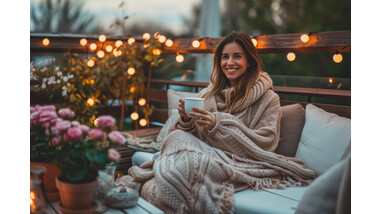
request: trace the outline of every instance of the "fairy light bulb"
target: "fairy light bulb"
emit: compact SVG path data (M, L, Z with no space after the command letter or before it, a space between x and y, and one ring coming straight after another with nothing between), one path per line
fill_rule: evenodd
M200 46L200 42L198 40L194 40L192 43L192 45L194 48L198 48Z
M289 52L287 55L287 59L290 61L294 61L296 57L296 56L293 52Z
M129 67L131 68L128 68L127 72L130 76L131 75L135 74L135 69L133 67Z
M336 63L341 63L343 59L343 56L339 53L338 52L334 54L333 57L333 61Z
M184 60L184 56L180 54L179 53L176 57L176 61L179 63L182 63Z
M99 119L98 118L94 120L94 123L95 127L98 127L98 123Z
M132 120L137 120L139 118L139 114L135 112L133 112L133 114L132 112L130 116Z
M123 43L121 40L117 40L115 43L115 45L117 48L121 46Z
M80 40L80 45L82 46L86 46L87 44L87 39L84 38Z
M129 38L127 42L128 42L129 45L132 45L135 41L135 39L133 38Z
M140 106L144 106L146 104L146 100L144 98L140 98L138 101L138 103Z
M48 38L44 38L42 41L42 43L44 46L48 46L50 43L50 42Z
M95 102L93 98L89 98L87 101L87 102L90 106L94 106Z
M144 33L142 37L144 38L142 39L149 40L151 36L150 35L149 33Z
M100 35L99 38L100 43L101 42L105 42L106 40L106 36L104 35Z
M152 53L153 51L153 55L158 56L161 54L161 50L159 49L153 49Z
M329 83L333 83L333 78L329 78Z
M307 34L302 34L300 38L301 41L305 43L307 43L309 40L309 35Z
M166 41L166 37L164 35L160 35L158 38L159 43L164 43Z
M120 56L119 55L119 53L117 49L113 49L113 55L116 57Z
M95 63L94 60L90 59L91 60L87 61L87 66L89 67L93 67Z
M91 50L95 50L97 47L98 46L94 43L91 43L89 47Z
M105 52L101 50L99 50L98 52L97 50L97 55L99 58L103 58L105 56Z
M147 121L147 120L143 118L144 119L139 120L140 127L141 126L143 127L146 126L148 122Z
M168 41L167 39L165 43L167 47L171 47L173 45L173 41L170 39L168 39Z
M254 46L256 47L258 43L258 42L254 37L252 40Z
M108 45L107 47L106 45L106 50L107 52L111 52L113 49L114 48L110 45Z

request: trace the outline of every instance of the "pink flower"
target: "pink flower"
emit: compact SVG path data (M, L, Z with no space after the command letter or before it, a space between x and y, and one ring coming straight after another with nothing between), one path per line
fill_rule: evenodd
M56 137L54 137L51 142L52 142L53 147L54 146L58 146L60 144L61 140L62 139L58 136Z
M112 142L117 144L120 145L124 145L125 141L125 139L123 135L117 131L113 131L109 133L108 136Z
M53 136L57 136L59 133L59 132L56 126L52 126L51 128L50 126L50 131Z
M37 111L38 110L34 107L30 107L30 114L31 114Z
M87 135L89 132L90 128L88 126L84 125L79 125L79 127L84 135Z
M103 139L104 135L104 132L100 129L92 129L90 132L90 137L93 139Z
M111 149L108 149L108 155L109 159L110 159L116 162L120 162L119 161L121 157L121 156L117 150L113 148L109 148Z
M77 121L72 121L71 124L72 127L79 127L81 124Z
M58 122L57 121L56 127L59 132L64 132L69 128L71 127L71 122L69 121L64 121L66 120Z
M39 107L39 109L38 110L42 112L45 111L55 111L56 109L57 108L53 105L48 105L44 106Z
M107 115L103 116L98 117L98 121L97 126L100 128L104 128L108 129L114 127L116 123L115 119L111 116Z
M39 123L40 123L44 124L41 126L46 127L50 127L50 125L56 122L58 117L56 113L53 111L42 111L39 116Z
M69 128L66 133L68 138L70 139L68 140L75 140L73 141L81 140L83 134L80 128L75 128L76 127L72 128Z
M39 123L39 118L40 112L38 111L34 111L36 112L31 113L30 118L30 123L36 125Z
M69 108L62 108L64 109L60 109L58 112L59 116L65 119L70 119L74 117L75 115L75 113Z

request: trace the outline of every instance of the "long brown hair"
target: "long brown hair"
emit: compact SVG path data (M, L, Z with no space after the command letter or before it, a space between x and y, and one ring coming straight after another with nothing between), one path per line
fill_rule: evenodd
M262 70L262 64L256 49L250 37L247 33L243 32L234 32L234 31L226 36L221 42L218 46L214 54L214 64L212 73L210 78L212 85L211 90L206 93L203 97L205 98L213 96L220 94L223 89L230 87L229 81L223 72L221 66L222 51L226 44L232 43L234 42L240 45L244 51L246 55L248 64L247 71L237 79L237 83L236 83L231 91L227 96L225 101L226 105L226 112L235 112L236 109L243 104L244 100L248 99L249 90L257 81L259 79L260 73Z

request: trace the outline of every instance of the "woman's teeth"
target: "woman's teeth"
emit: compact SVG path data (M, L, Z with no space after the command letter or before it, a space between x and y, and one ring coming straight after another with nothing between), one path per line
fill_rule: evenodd
M227 69L227 71L232 72L238 69Z

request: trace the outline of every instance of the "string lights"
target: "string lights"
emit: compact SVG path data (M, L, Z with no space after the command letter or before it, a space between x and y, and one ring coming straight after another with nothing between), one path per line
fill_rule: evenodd
M178 63L182 63L184 60L184 56L178 53L177 52L176 60Z
M333 61L336 63L341 63L343 59L343 57L337 50L333 56Z
M198 40L194 40L192 43L192 45L195 49L196 48L200 47L200 41Z
M106 40L106 36L104 35L100 35L99 38L100 43L101 42L105 42Z
M115 43L115 47L119 48L123 43L121 40L117 40Z
M144 98L140 98L138 101L138 103L140 106L144 106L146 104L146 100Z
M97 46L95 43L91 43L89 47L91 51L92 49L92 51L96 50Z
M165 44L167 47L171 47L173 45L173 41L171 39L167 39L165 43Z
M44 38L42 41L42 43L44 46L48 46L50 43L50 42L48 38Z
M142 37L143 37L144 40L149 40L151 36L150 35L149 33L144 33Z
M307 43L309 41L309 37L310 33L308 34L302 34L300 38L301 41L305 43Z
M133 67L129 67L131 68L128 68L127 72L130 76L131 75L135 74L135 69Z
M132 120L137 120L139 118L139 114L137 112L133 112L133 114L132 112L130 116Z
M80 45L82 46L86 46L87 44L87 40L84 38L80 40Z
M288 52L287 57L288 60L290 61L294 61L296 57L295 53L291 52Z
M148 123L148 121L147 120L143 118L144 119L140 119L139 121L139 125L143 127L147 125Z
M131 39L130 37L127 42L130 46L131 45L135 42L135 39L131 37Z

